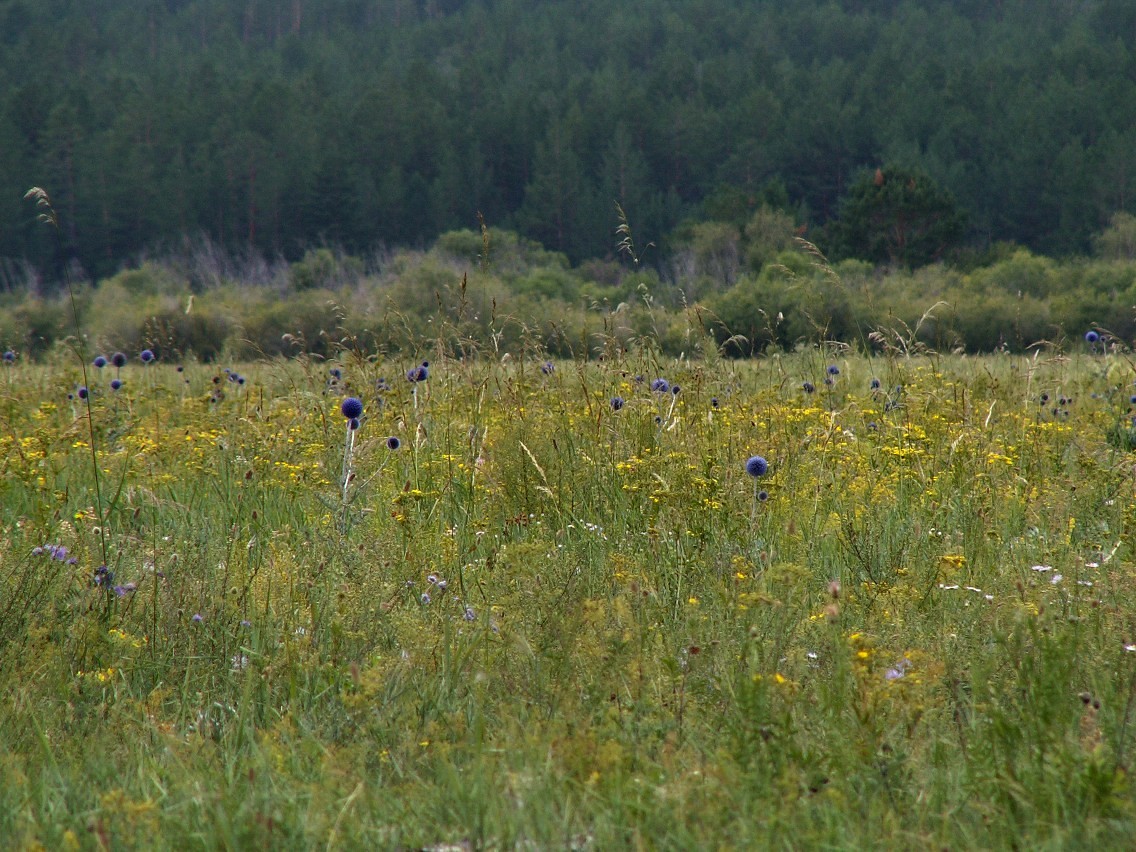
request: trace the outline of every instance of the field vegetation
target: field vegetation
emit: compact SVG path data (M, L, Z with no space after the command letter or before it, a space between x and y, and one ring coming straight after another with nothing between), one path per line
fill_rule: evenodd
M548 359L536 337L511 350L461 352L457 315L437 314L438 336L388 356L336 345L328 354L211 364L115 352L73 340L35 363L13 351L1 374L3 548L0 561L0 835L15 847L410 848L466 843L467 848L962 847L1130 847L1136 840L1131 782L1136 664L1133 446L1134 362L1106 331L1027 354L941 356L891 345L871 355L828 343L742 362L719 358L707 339L696 362L602 336L600 358Z

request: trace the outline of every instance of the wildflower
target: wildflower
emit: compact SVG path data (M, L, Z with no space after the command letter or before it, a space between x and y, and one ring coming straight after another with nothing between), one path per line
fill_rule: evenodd
M903 658L897 665L891 668L887 669L884 675L885 679L889 681L893 681L904 677L911 664L910 660Z
M196 613L192 616L191 621L196 624L202 623L204 619L201 613Z
M104 587L111 586L114 581L114 575L104 563L98 567L95 571L92 579L95 586Z
M713 408L719 408L719 399L716 397L712 397L710 401Z
M425 592L423 592L420 597L420 601L423 605L427 605L431 602L431 598L429 594Z
M873 377L870 382L870 390L878 390L882 387L879 379Z
M840 374L840 368L836 365L829 365L826 371L828 375L834 377Z
M127 584L113 586L113 590L116 596L121 598L126 596L129 593L136 591L136 583L125 583Z
M401 445L400 439L395 436L391 436L386 439L386 444L389 450L394 451L399 449Z
M390 387L387 381L384 377L381 377L376 380L375 387L376 391L381 392L390 390Z
M348 430L355 431L359 429L360 425L360 420L357 418L352 418L347 421Z
M93 363L95 367L101 369L107 366L108 362L105 356L99 355L94 358Z
M765 490L760 490L757 495L758 501L764 503L769 499L769 493Z
M115 391L119 390L123 386L123 382L119 379L115 378L117 379L112 380L110 384L111 389Z
M415 383L426 381L429 377L428 362L425 362L409 370L406 375L408 381Z
M341 380L342 376L341 370L338 368L331 368L329 372L332 377L337 380Z
M809 381L805 381L802 385L802 390L807 394L811 394L815 392L815 385Z
M613 411L620 411L624 407L625 403L623 398L619 396L611 397L610 406Z
M7 364L12 364L16 358L16 354L11 350L6 350L3 354L3 361Z
M763 476L768 472L768 462L762 456L756 455L749 458L745 465L745 469L748 475L755 478Z
M476 614L472 607L467 605L464 609L463 616L464 620L470 622L474 621L476 618Z
M676 396L680 393L681 389L679 385L676 384L671 387L671 393Z
M1097 343L1100 339L1099 333L1095 330L1090 330L1084 334L1084 338L1088 343L1093 344Z
M341 403L341 412L347 420L358 419L363 414L363 403L356 397L348 397Z
M80 399L87 400L89 393L88 388L85 386L80 386L77 392Z
M144 349L140 354L140 358L143 362L148 364L154 360L155 356L152 350L148 349Z
M550 361L545 361L541 366L541 372L545 375L551 375L555 370L555 365Z
M111 359L112 364L117 368L121 368L125 366L128 360L126 355L121 352L115 352Z
M660 393L667 393L670 389L670 384L665 378L658 378L651 382L650 388L653 392Z

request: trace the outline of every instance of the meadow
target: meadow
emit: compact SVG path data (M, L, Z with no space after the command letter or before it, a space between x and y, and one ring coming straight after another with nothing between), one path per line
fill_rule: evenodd
M390 359L356 353L216 365L130 358L120 367L60 348L39 364L14 355L0 367L0 518L0 837L5 848L541 849L840 848L1133 848L1136 810L1129 773L1136 722L1134 361L1108 339L1022 355L861 354L833 344L749 361L666 359L648 346L580 362L518 356L457 359L442 345Z

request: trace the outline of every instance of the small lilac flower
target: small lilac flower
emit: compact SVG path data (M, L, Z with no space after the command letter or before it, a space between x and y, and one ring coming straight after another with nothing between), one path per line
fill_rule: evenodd
M140 354L140 358L143 362L148 364L154 360L155 356L154 352L149 349L144 349Z
M768 470L768 462L762 456L756 455L749 458L745 465L745 470L750 477L758 478L765 475Z
M904 658L895 666L886 670L884 676L887 681L893 681L904 677L911 664L907 658Z
M555 371L555 365L550 361L545 361L541 366L541 372L545 375L552 375Z
M97 368L101 369L107 366L108 362L105 356L100 354L94 358L93 365Z
M427 605L431 602L431 598L429 594L425 592L423 592L420 597L420 601L423 605Z
M348 397L341 404L341 412L347 420L358 419L363 414L363 404L361 400L356 397Z
M475 612L472 607L467 605L464 609L463 615L464 621L471 622L476 620L476 616Z
M201 613L195 613L192 617L191 621L194 623L202 623L204 619Z

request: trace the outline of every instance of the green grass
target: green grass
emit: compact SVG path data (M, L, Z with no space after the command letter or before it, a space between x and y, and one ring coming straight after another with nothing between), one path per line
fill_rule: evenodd
M203 365L128 365L120 392L109 390L114 368L92 369L91 427L81 403L66 399L81 379L71 359L7 366L0 377L0 518L0 837L7 848L411 848L464 841L472 848L1131 848L1136 842L1131 764L1136 694L1135 507L1129 395L1136 372L1123 356L870 359L813 352L749 362L659 363L647 355L597 364L460 362L429 352L431 376L412 397L404 363L283 361L238 365L244 386ZM343 488L345 424L338 406L351 393L367 406ZM743 468L754 453L769 459L770 471L756 484ZM648 389L660 375L681 386L678 396ZM111 582L95 585L105 540ZM34 550L64 544L74 565ZM93 439L103 505L94 497Z

